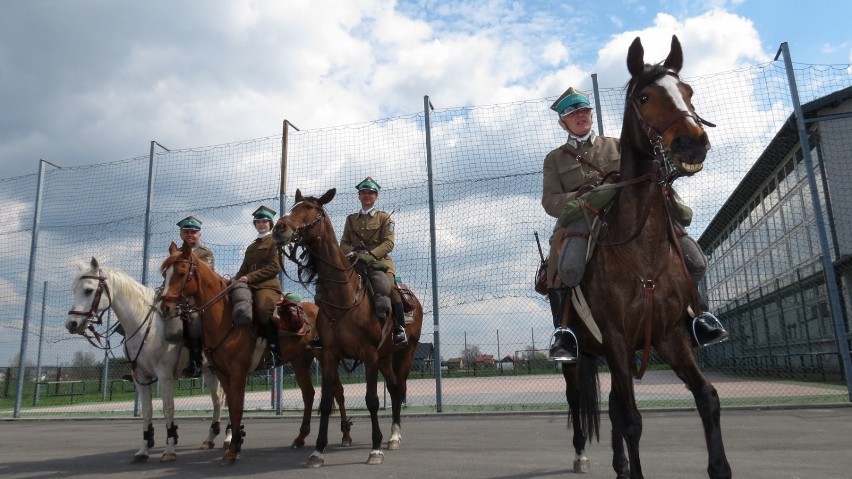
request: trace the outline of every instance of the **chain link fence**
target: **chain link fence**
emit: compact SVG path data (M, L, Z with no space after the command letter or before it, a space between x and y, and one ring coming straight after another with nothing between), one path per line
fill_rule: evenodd
M486 106L438 109L429 112L437 276L432 277L425 113L319 130L290 130L284 135L217 146L170 151L152 141L151 155L91 166L49 169L44 174L33 278L27 277L39 175L0 180L0 352L0 416L11 416L20 361L25 362L22 416L131 415L134 411L132 384L120 379L129 371L121 347L103 352L64 328L77 264L95 256L102 266L119 269L151 287L160 286L159 266L171 241L179 242L177 221L191 214L203 219L201 242L214 251L218 273L231 276L238 270L246 246L256 237L250 213L262 204L277 210L292 204L296 190L315 197L334 187L339 191L327 208L339 237L346 215L359 209L355 185L369 175L382 185L378 206L394 214L397 242L393 255L399 274L424 303L423 346L409 384L407 406L411 411L460 410L566 410L562 375L553 363L543 360L552 331L549 304L533 291L533 275L539 259L533 232L546 239L555 223L540 207L542 159L565 139L549 106L553 98ZM758 260L812 279L812 287L788 278L774 290L799 286L802 299L786 294L787 309L805 308L801 319L809 334L786 336L762 326L772 314L770 300L754 306L782 276L769 266L754 267L749 256L727 257L720 238L740 234L719 219L739 191L758 191L777 171L760 160L771 152L783 172L790 149L768 150L771 145L796 144L795 130L784 129L793 111L784 65L773 62L686 80L694 87L697 113L719 126L708 131L713 146L703 171L674 185L695 214L689 231L711 255L711 272L706 280L712 308L731 327L731 341L698 352L699 359L719 392L723 406L838 403L849 401L834 333L818 298L826 295L819 277L819 247L814 248L813 212L802 174L795 176L799 207L779 207L784 180L776 183L775 203L754 215L770 225L754 235L754 250L769 256ZM652 357L651 369L635 387L640 407L693 407L691 395L665 366ZM802 103L817 100L852 86L849 67L795 66ZM599 88L595 100L605 135L619 135L625 92L620 84ZM176 405L180 414L206 414L211 405L198 380L180 380ZM272 371L251 376L245 411L271 414ZM848 122L835 125L831 138L836 160L848 166L852 135ZM343 376L349 408L364 408L362 379L356 370ZM300 413L301 397L286 366L282 374L284 412ZM835 209L826 216L835 234L834 261L843 259L837 238L851 220L847 209ZM831 195L850 195L849 170L834 169ZM293 281L295 270L288 263L283 287L310 300L314 291ZM28 279L33 284L27 330L22 332ZM282 136L287 137L285 178L282 174ZM781 235L789 239L782 250L773 246ZM609 380L602 364L604 400ZM19 357L23 338L27 338L24 358ZM438 327L440 344L432 345Z

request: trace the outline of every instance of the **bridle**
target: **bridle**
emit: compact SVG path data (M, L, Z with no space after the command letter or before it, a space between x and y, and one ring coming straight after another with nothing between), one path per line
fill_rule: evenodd
M77 316L82 316L85 322L99 325L103 324L103 315L111 308L112 302L111 292L107 283L107 277L99 275L83 275L77 280L92 279L97 280L98 284L89 311L70 310L67 314ZM99 309L101 299L104 292L110 302L101 312Z
M216 294L202 306L196 307L190 306L189 296L186 292L188 286L191 279L195 279L198 288L200 293L201 287L201 283L198 276L197 265L190 254L188 259L180 258L170 263L169 268L179 263L185 263L189 264L189 270L185 277L180 292L176 295L172 295L166 294L162 295L162 301L173 301L180 309L180 314L182 318L188 317L189 314L197 312L201 314L211 306L223 298L235 286L233 282ZM168 268L164 268L163 273L164 277Z
M318 211L316 217L301 226L295 226L288 216L298 204L293 206L288 214L281 218L285 225L292 229L293 233L287 242L278 246L279 254L287 258L296 264L298 269L298 282L305 288L305 282L301 278L301 272L309 268L302 260L309 251L314 259L344 275L344 279L321 277L316 269L316 281L326 281L341 285L347 285L351 280L353 275L358 277L359 282L353 303L349 305L341 305L328 301L317 293L313 293L315 300L336 309L347 311L357 307L366 296L366 289L362 276L356 273L354 264L344 267L339 266L329 259L322 256L311 250L307 245L308 240L322 241L325 230L325 226L322 220L328 216L323 206L310 206ZM321 229L315 236L308 232L318 224ZM298 258L296 251L300 247L306 251Z

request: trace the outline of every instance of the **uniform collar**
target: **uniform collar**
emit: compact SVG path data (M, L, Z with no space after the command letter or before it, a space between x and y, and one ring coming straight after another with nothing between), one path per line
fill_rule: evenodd
M260 240L270 235L271 235L272 232L270 230L269 232L263 233L258 233L257 238L257 240Z
M362 209L359 212L359 214L364 215L368 215L372 217L375 216L376 212L377 212L376 207L373 207L366 211Z
M589 134L584 137L580 138L575 136L570 133L568 135L567 144L575 148L580 148L587 140L590 145L593 144L596 137L594 130L590 130Z

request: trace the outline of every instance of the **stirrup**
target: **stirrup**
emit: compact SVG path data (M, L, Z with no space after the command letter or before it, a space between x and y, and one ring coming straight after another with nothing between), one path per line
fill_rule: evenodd
M550 342L550 346L548 354L548 359L558 362L565 363L574 363L578 361L578 357L579 347L576 335L570 328L564 328L560 327L555 329L551 336ZM566 333L570 335L577 347L577 351L574 356L571 356L569 351L563 350L567 354L553 355L551 353L557 341L556 336L560 333Z
M201 366L196 363L195 361L191 361L187 367L182 370L183 375L188 378L197 378L201 377L202 373Z
M316 338L312 339L311 339L309 343L309 346L313 349L322 349L322 345L321 341L319 337Z
M730 336L728 332L724 327L719 319L710 312L706 311L692 318L691 328L693 344L697 347L704 347L720 343L728 340ZM703 342L699 339L699 335L696 326L699 322L703 323L711 330L719 333L712 339ZM688 311L692 312L691 307Z

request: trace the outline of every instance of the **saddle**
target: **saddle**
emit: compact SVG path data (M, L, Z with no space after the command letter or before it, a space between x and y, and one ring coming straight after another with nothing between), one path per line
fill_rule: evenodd
M413 292L409 288L407 284L403 283L396 283L396 286L400 293L402 300L403 306L403 310L406 314L412 312L415 308L416 302L416 298Z
M275 309L279 318L279 330L295 333L299 333L305 327L306 319L305 312L298 302L293 301L284 296Z

